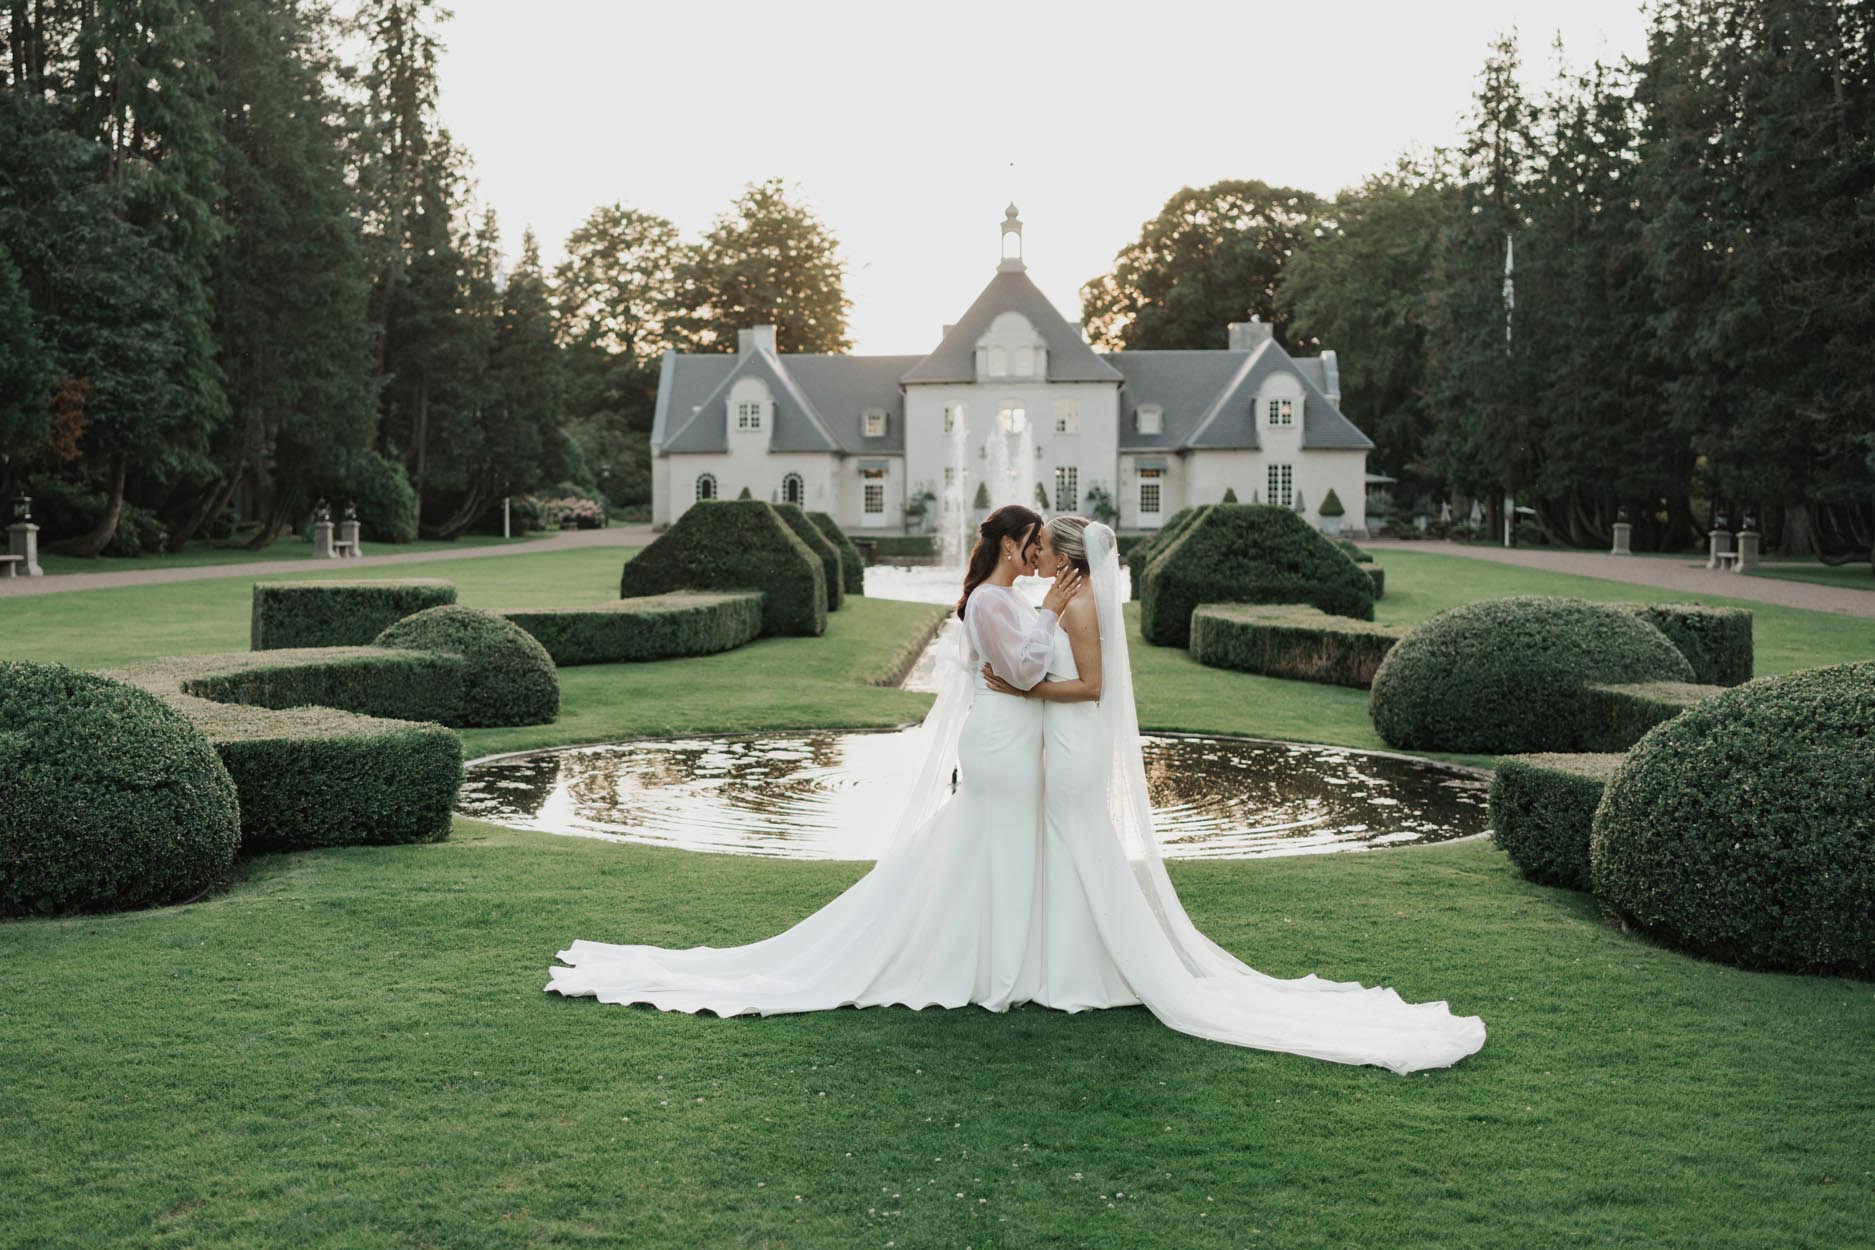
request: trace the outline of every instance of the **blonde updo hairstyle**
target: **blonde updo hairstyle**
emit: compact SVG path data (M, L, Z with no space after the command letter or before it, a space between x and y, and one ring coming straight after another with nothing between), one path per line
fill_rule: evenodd
M1092 573L1086 550L1084 533L1090 518L1063 515L1052 518L1044 526L1054 551L1060 556L1067 558L1084 576Z

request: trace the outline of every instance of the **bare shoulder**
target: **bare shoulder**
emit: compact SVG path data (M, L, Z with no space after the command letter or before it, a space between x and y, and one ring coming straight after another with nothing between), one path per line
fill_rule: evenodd
M1071 632L1097 629L1097 617L1093 594L1089 585L1085 581L1066 607L1062 615L1063 628Z

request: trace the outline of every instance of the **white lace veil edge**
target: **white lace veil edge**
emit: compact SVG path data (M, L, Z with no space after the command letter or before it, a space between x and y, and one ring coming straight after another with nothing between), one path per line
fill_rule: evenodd
M881 861L905 848L952 792L958 768L958 745L975 693L970 646L962 619L952 614L940 628L935 654L934 683L937 697L916 731L923 748L919 769L906 796L906 800L877 857Z
M1154 827L1144 765L1123 601L1120 591L1118 547L1114 531L1102 522L1091 522L1085 528L1084 537L1096 609L1101 655L1101 697L1098 704L1112 752L1107 804L1114 832L1155 915L1186 966L1196 975L1258 974L1203 935L1190 920L1168 878Z

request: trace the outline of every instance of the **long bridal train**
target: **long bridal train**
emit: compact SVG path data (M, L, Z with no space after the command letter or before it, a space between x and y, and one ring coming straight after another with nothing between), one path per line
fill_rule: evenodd
M1099 703L1047 703L988 691L976 669L985 658L1003 679L1026 690L1045 672L1058 679L1076 675L1071 648L1049 612L1038 615L1002 587L980 586L967 605L967 628L951 625L939 696L924 724L926 758L904 814L874 869L846 892L783 934L742 947L677 949L578 941L560 953L548 991L727 1017L896 1004L917 1008L975 1003L998 1012L1025 1001L1070 1011L1143 1004L1170 1028L1225 1043L1406 1072L1448 1066L1482 1047L1486 1031L1479 1017L1453 1015L1444 1001L1409 1004L1393 990L1308 976L1280 980L1257 971L1203 936L1190 921L1166 875L1151 826L1110 529L1091 523L1085 531L1101 645L1102 697Z

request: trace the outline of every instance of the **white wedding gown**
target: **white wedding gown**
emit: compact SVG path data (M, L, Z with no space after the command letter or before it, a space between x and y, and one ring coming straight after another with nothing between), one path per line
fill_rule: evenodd
M968 664L977 689L954 745L959 780L954 793L880 858L873 870L826 906L776 937L739 947L682 949L576 941L557 957L571 967L553 967L547 991L617 1003L648 1003L666 1010L762 1015L881 1005L958 1007L975 1003L997 1012L1038 997L1041 953L1031 939L1038 912L1038 861L1042 807L1042 704L1033 700L992 692L976 670L986 659L1003 679L1027 689L1042 678L1052 649L1055 614L1033 610L1014 590L985 583L967 604Z
M900 1004L915 1008L977 1004L999 1012L1024 1001L1068 1011L1144 1004L1169 1028L1231 1044L1408 1072L1450 1065L1484 1045L1483 1021L1453 1015L1444 1001L1408 1004L1393 990L1306 976L1288 981L1261 974L1208 940L1192 925L1169 882L1151 830L1111 531L1096 522L1086 529L1102 648L1103 696L1099 703L1049 703L990 691L977 671L984 659L1009 683L1027 690L1042 677L1077 677L1072 648L1050 612L1036 613L1014 591L985 584L971 595L961 636L924 727L930 749L903 816L874 869L840 896L781 935L741 947L672 949L575 941L552 970L548 992L728 1016Z

